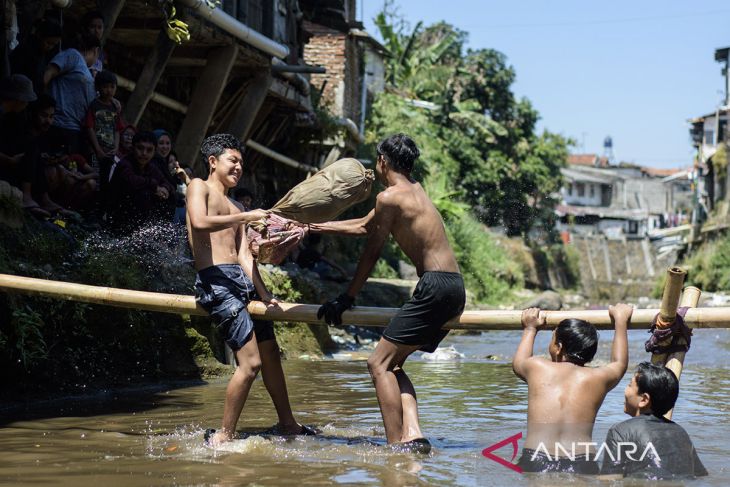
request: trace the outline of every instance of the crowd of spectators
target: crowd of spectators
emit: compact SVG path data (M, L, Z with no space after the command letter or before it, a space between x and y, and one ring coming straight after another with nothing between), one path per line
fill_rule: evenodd
M35 217L54 220L68 218L87 221L120 231L155 220L185 223L185 189L193 174L177 160L173 145L173 137L167 130L141 131L124 121L121 102L116 98L117 76L108 69L108 60L101 46L105 28L103 15L96 10L84 15L78 32L65 32L60 23L51 16L40 19L9 55L11 75L0 79L0 179L22 191L22 207Z

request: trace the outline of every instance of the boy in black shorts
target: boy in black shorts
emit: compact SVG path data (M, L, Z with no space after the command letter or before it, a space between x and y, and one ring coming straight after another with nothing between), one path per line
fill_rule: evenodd
M420 184L411 177L414 164L420 153L414 141L404 134L396 134L379 143L376 173L386 189L377 195L375 207L368 215L359 219L310 225L312 232L358 236L367 236L368 240L354 277L346 292L321 307L318 314L331 324L342 324L342 312L352 307L355 297L366 281L379 256L385 242L391 235L416 267L420 279L413 296L399 311L385 330L382 338L368 361L368 367L375 386L388 442L399 450L427 453L430 449L430 444L420 431L415 390L403 367L405 361L410 354L417 350L433 351L448 332L441 329L446 322L462 313L465 302L464 284L453 252L448 242L443 222L440 215Z

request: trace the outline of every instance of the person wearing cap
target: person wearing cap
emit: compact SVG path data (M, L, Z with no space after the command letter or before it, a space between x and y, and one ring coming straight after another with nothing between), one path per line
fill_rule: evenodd
M57 54L62 35L62 29L59 23L53 19L45 18L39 21L35 28L33 33L20 43L10 54L11 73L26 75L32 81L34 91L38 96L44 92L43 77L46 67L53 57Z
M31 189L35 171L31 160L25 157L27 145L31 138L28 113L26 109L29 103L37 99L30 78L21 74L13 74L0 80L0 105L2 109L0 116L0 178L23 191L23 207L40 216L51 216L43 210L33 198Z

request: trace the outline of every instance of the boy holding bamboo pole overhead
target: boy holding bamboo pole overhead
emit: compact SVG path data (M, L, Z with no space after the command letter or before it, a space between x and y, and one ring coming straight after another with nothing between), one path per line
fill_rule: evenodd
M555 330L549 348L551 360L533 356L534 341L538 330L544 326L545 319L538 308L526 309L522 315L523 335L512 362L514 373L528 384L528 426L526 442L518 464L523 471L534 472L559 471L586 474L596 474L600 471L594 455L588 447L592 440L592 431L597 413L607 393L619 383L628 366L628 350L627 327L634 309L625 303L609 307L609 313L615 329L610 362L605 366L590 368L583 366L592 361L597 349L598 337L595 327L584 320L574 319L563 320Z
M231 439L253 381L260 370L279 417L279 423L273 428L277 434L313 434L312 430L297 423L291 411L277 343L271 322L253 321L247 311L248 301L259 299L270 306L277 306L278 302L265 287L249 248L245 228L246 223L267 218L268 213L263 210L244 211L226 196L227 191L237 185L242 173L242 153L240 141L230 134L217 134L204 139L201 150L209 167L208 180L193 179L187 190L187 224L190 246L194 256L197 273L195 285L196 301L208 312L236 356L237 366L227 388L222 429L206 431L206 442L213 447Z

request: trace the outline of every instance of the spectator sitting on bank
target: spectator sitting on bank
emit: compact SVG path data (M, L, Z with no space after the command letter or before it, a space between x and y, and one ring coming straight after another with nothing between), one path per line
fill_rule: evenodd
M300 245L299 249L296 249L292 255L299 267L311 270L318 274L322 279L333 279L332 270L336 271L341 279L348 279L347 272L339 265L333 261L325 257L319 252L318 248L321 241L321 234L310 234Z
M173 188L157 168L150 163L155 152L156 139L151 132L139 132L134 136L132 153L119 162L110 181L110 218L114 226L118 228L126 226L138 226L152 220L166 220L165 204L172 194Z
M171 170L174 171L176 177L175 194L174 198L175 204L175 212L173 218L173 222L182 225L186 225L186 195L187 187L192 180L193 175L192 170L188 167L181 167L179 163L175 152L171 151L168 157L169 164L171 165Z
M33 196L40 204L43 210L51 214L61 214L62 216L78 218L77 214L63 207L75 206L71 202L83 201L89 194L93 194L95 184L94 180L77 176L67 169L69 159L62 141L53 141L48 133L55 113L55 100L47 94L43 94L29 107L31 122L30 131L31 137L26 154L28 163L33 165L35 171L32 187Z
M0 116L0 179L5 181L22 190L23 196L22 204L24 208L34 215L40 217L46 217L50 216L34 199L32 193L32 183L36 172L32 164L33 160L25 157L25 153L30 136L30 125L27 107L29 102L35 101L37 97L33 90L31 80L22 74L15 74L0 80L0 102L2 109Z
M125 126L122 130L120 134L120 138L119 145L117 153L117 159L120 159L132 153L133 147L132 143L134 136L137 132L136 126L130 124Z
M89 107L84 123L91 147L91 166L100 174L100 184L105 187L115 154L118 152L121 132L124 128L119 108L114 102L117 85L117 77L109 70L98 73L95 79L95 86L99 96L94 99Z
M51 129L51 133L57 133L67 141L69 153L83 154L83 140L81 134L84 120L89 106L96 96L94 86L94 80L88 68L97 60L99 52L99 39L86 33L81 38L75 48L66 49L53 58L47 68L44 75L44 82L57 104L54 124Z
M84 34L90 34L98 40L100 44L100 51L97 59L89 68L93 77L104 70L103 66L107 61L105 54L102 49L101 42L105 28L105 23L103 15L99 10L93 10L86 13L83 17L81 23Z
M679 383L675 374L664 366L644 362L639 364L632 380L626 387L624 412L633 418L612 426L609 430L605 441L606 449L600 474L621 477L638 477L656 480L686 477L705 476L709 474L700 460L688 434L681 426L671 420L665 419L664 415L674 407L679 393Z
M20 43L17 48L10 53L11 72L15 74L22 74L26 76L32 81L34 92L38 95L44 92L43 76L48 64L57 53L62 34L61 25L53 19L43 18L36 25L33 33Z
M251 211L253 208L253 195L251 191L246 188L242 187L236 189L234 195L234 199L244 207L244 211Z

